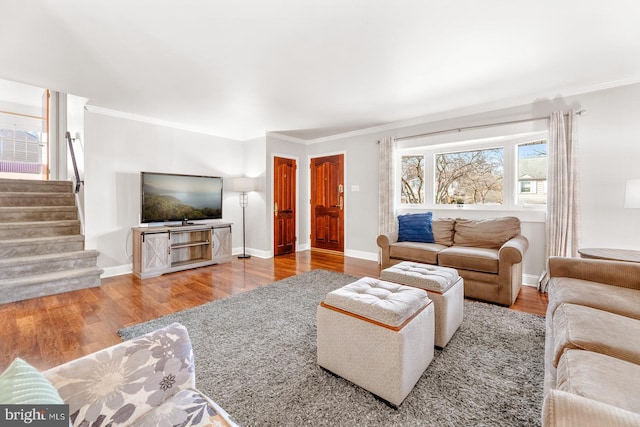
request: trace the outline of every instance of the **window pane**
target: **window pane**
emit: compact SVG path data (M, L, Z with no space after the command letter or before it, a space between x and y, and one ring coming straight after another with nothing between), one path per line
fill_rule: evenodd
M503 204L504 152L502 148L488 149L436 154L436 189L435 204Z
M536 141L534 142L518 145L518 169L517 173L518 181L518 190L516 203L520 205L545 205L547 200L546 190L548 158L546 141Z
M410 155L401 157L401 203L408 204L420 204L424 203L424 170L425 160L423 155Z

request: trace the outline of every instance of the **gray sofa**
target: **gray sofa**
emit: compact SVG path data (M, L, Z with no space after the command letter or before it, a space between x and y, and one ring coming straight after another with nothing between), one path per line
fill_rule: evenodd
M630 263L598 260L551 257L549 261L549 301L546 316L545 372L543 412L542 417L543 426L640 426L640 321L640 263Z
M458 270L459 274L464 280L464 295L468 297L508 306L515 302L522 284L522 261L528 246L528 240L520 233L520 220L514 216L481 220L440 218L433 219L432 226L435 243L428 243L405 241L399 242L397 233L382 234L378 236L377 243L381 250L381 267L385 268L402 261L411 261L454 268Z

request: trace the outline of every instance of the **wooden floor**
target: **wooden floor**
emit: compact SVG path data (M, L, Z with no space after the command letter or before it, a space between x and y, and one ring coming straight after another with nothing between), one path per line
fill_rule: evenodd
M379 269L377 262L345 257L333 254L306 251L270 259L252 258L244 260L233 258L232 262L166 275L156 278L140 280L129 274L103 279L100 287L71 292L14 303L0 305L0 373L16 357L21 357L42 370L121 342L116 332L121 328L253 289L296 274L320 268L358 276L369 276L378 277ZM546 295L538 293L535 288L523 286L517 301L510 309L544 315L547 303Z

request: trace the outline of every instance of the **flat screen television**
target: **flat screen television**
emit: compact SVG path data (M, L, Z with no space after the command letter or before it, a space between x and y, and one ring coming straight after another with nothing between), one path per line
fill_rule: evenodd
M181 221L185 223L192 220L222 219L223 181L222 177L145 172L141 172L141 223L148 223Z

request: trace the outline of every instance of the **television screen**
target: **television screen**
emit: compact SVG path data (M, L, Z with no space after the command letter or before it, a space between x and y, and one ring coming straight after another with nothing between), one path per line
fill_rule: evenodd
M142 223L194 220L222 219L222 177L171 174L147 172L141 172L141 219Z

